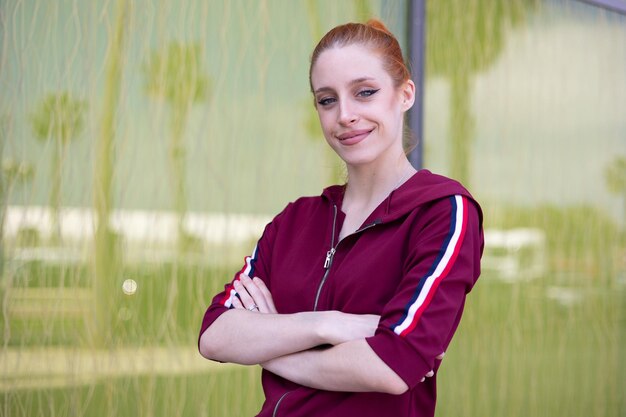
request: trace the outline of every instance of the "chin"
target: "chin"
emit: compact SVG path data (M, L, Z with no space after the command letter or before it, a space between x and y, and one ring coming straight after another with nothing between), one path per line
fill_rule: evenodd
M373 163L377 158L373 155L369 155L365 153L354 153L346 155L339 154L339 157L343 160L346 165L354 166L367 165Z

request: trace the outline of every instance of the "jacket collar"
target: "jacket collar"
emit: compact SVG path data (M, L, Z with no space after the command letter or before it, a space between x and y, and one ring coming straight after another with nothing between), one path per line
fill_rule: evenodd
M389 195L370 215L366 223L375 221L382 222L388 222L402 217L418 207L436 200L458 194L463 195L473 200L471 194L459 183L446 177L432 173L425 168L416 173L398 188L392 191ZM331 186L323 190L322 197L341 208L346 185Z

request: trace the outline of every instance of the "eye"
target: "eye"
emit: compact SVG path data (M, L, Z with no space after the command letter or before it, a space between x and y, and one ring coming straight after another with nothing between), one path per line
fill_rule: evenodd
M334 97L323 97L317 101L318 104L322 106L326 106L331 104L335 102L336 101Z
M364 89L366 90L362 90L357 93L357 96L362 97L369 97L377 93L380 89Z

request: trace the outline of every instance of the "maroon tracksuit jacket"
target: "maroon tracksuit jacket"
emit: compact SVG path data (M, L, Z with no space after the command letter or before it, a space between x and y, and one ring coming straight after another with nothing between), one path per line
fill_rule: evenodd
M323 391L299 385L263 370L262 382L266 398L259 416L267 417L296 416L378 417L433 416L436 399L436 376L420 381L431 370L437 371L440 361L435 357L445 351L459 323L466 297L480 274L480 260L483 247L482 214L479 206L460 183L422 169L396 190L374 210L359 230L338 242L337 238L345 216L341 210L344 185L326 188L321 196L301 198L290 204L267 226L252 255L246 258L242 272L262 278L271 291L278 313L287 313L318 310L337 310L349 313L382 315L376 334L366 340L379 357L405 381L410 390L401 395ZM231 282L217 295L205 313L200 334L221 314L229 309L235 293Z

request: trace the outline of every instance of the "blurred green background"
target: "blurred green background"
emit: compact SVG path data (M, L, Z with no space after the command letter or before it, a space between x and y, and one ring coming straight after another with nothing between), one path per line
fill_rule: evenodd
M308 90L308 62L312 48L325 31L342 22L382 18L407 49L408 1L254 0L20 1L0 1L1 279L0 416L253 416L262 402L258 368L211 363L199 357L195 345L202 314L213 295L230 279L272 215L298 196L318 194L325 185L343 181L342 165L324 144ZM439 372L438 416L626 416L626 312L626 16L574 0L428 0L423 140L425 168L462 180L481 203L485 212L486 244L482 277L468 299L464 319Z

